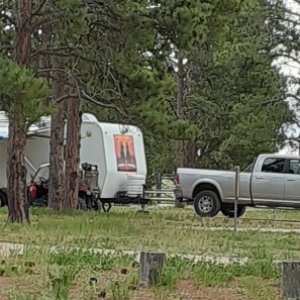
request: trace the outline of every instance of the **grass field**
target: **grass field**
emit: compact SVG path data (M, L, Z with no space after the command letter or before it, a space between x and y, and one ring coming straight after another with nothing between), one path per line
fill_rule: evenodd
M68 212L64 214L58 214L46 209L34 209L31 213L31 225L5 225L7 211L1 210L0 221L3 225L0 242L21 243L28 246L24 255L12 255L2 258L0 265L0 299L130 299L279 299L279 286L280 268L276 261L289 258L300 259L300 233L267 233L248 231L233 233L232 228L233 221L224 218L200 219L189 209L151 209L149 214L137 213L135 208L113 208L110 213L81 212ZM123 251L127 250L142 251L162 251L176 256L168 259L160 284L154 288L146 290L138 287L138 266L133 256L125 255L92 254L88 248L109 249ZM271 211L250 210L239 222L239 227L271 227L300 228L300 223L287 223L266 221L254 221L247 218L273 218ZM245 265L231 264L225 266L207 262L195 262L181 258L182 253L214 257L249 258ZM276 215L276 219L300 219L300 212L281 212ZM56 246L57 252L50 252L50 246ZM219 228L220 230L210 232L209 228ZM67 251L60 247L70 247ZM81 249L75 251L73 247Z

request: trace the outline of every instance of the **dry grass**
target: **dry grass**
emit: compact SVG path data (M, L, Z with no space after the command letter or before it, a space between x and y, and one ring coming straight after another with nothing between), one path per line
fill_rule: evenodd
M58 245L108 249L131 250L159 250L174 253L218 256L223 255L238 257L253 257L268 256L277 259L300 257L300 235L295 233L274 233L240 232L236 235L232 230L232 220L216 218L212 219L199 219L192 210L158 209L152 210L149 215L137 213L135 209L119 209L114 208L110 213L72 212L65 214L56 214L46 209L33 210L31 219L33 223L29 226L11 225L5 226L6 215L3 211L0 217L3 224L0 241L23 243L31 245ZM249 227L272 226L271 221L266 225L256 221L241 220L239 226ZM256 214L271 214L267 211L257 212L249 211L246 217ZM207 230L211 227L222 227L226 229L212 232ZM300 216L299 212L292 212L292 219Z
M279 299L279 267L272 261L275 259L296 258L300 256L300 238L298 234L244 232L232 233L232 220L218 218L201 220L189 209L182 210L168 209L152 209L149 215L136 213L135 209L114 208L110 213L70 212L63 214L56 214L46 209L34 209L31 216L32 222L31 226L13 225L5 225L6 213L4 209L0 214L0 220L3 224L0 241L25 243L30 246L24 255L12 255L0 261L0 299L18 300L83 299L109 299L117 300L136 299L182 299L234 299L254 299L268 300ZM90 248L94 247L107 249L164 251L174 253L218 256L223 255L233 256L242 258L247 255L250 259L245 266L234 265L223 266L201 262L195 263L179 258L169 258L160 284L152 289L143 289L138 286L138 268L133 257L125 256L95 255L86 251L50 253L49 249L50 245L65 246L76 246L82 248ZM245 217L273 217L269 211L249 211ZM295 219L300 216L299 212L285 212L275 217ZM244 227L260 226L260 223L245 219L239 222ZM212 232L205 230L209 227L225 227L225 230ZM271 222L264 221L263 227L272 226Z
M255 299L260 300L276 299L279 292L279 286L278 282L279 272L277 266L271 264L269 260L265 259L254 261L244 266L235 265L223 266L213 264L201 263L194 264L188 261L178 258L168 259L158 286L148 289L141 288L138 283L138 265L131 256L114 257L106 255L94 255L89 252L78 251L53 253L45 252L38 252L31 249L23 256L11 256L5 259L2 265L0 280L1 289L0 298L12 300L81 299L108 299L115 300L138 299L184 300L193 299L242 299Z

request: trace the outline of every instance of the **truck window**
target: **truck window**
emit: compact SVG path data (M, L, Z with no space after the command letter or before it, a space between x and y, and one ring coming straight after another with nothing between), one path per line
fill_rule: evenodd
M290 174L300 174L300 168L299 163L300 165L300 160L298 159L293 159L289 160L289 162L288 167L289 165L288 172Z
M285 161L287 161L283 158L266 158L264 161L262 168L262 172L280 173L284 173L285 171Z

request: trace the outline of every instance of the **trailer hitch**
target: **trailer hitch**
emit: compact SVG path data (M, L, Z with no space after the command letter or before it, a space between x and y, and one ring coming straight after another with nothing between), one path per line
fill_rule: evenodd
M102 208L104 212L109 212L112 206L110 202L102 202Z

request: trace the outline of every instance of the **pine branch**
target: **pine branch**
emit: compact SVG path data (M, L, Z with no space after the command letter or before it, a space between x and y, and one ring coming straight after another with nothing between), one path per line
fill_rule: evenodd
M34 10L31 16L33 17L39 15L40 11L42 10L45 5L47 1L48 0L43 0L39 3L41 4L35 9L37 10Z
M80 90L80 94L81 98L86 100L98 106L105 108L110 108L116 110L120 115L125 116L126 116L125 112L124 111L120 109L121 108L113 103L108 103L104 102L107 100L97 97L93 97L87 94L84 90Z
M56 99L53 100L57 103L59 103L67 99L72 98L78 97L78 94L76 93L72 94L67 94L60 97Z

